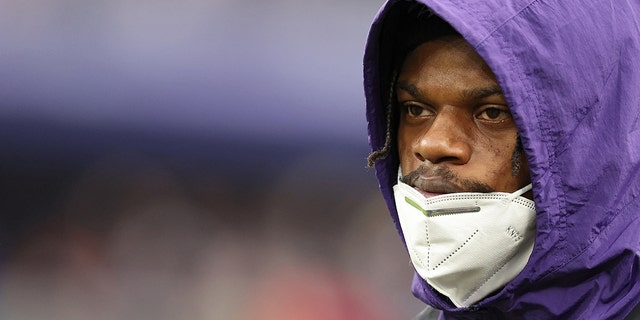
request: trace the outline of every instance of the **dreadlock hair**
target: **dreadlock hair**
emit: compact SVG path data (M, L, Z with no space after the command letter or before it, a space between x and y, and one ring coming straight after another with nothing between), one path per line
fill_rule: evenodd
M408 0L398 2L390 11L384 23L380 39L381 47L380 58L386 65L380 65L381 73L381 89L386 87L389 91L381 90L381 100L386 99L385 111L386 117L386 127L384 144L381 148L370 153L367 159L369 168L373 167L376 161L387 158L392 152L397 152L394 145L398 123L396 115L398 112L396 104L396 84L404 60L407 55L422 43L449 35L460 35L457 31L423 4Z
M396 69L393 74L391 79L388 97L388 101L386 107L386 123L385 142L382 148L378 150L371 152L367 158L369 168L373 167L375 163L378 159L383 159L387 157L391 149L393 133L392 134L392 129L394 122L395 106L395 87L397 80L398 72Z

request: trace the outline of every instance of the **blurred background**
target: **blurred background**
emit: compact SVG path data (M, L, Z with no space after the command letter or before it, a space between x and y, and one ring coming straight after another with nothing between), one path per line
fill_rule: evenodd
M368 151L362 83L362 53L369 26L382 0L271 0L253 1L207 0L0 0L0 319L411 319L423 306L410 295L411 266L378 192L373 170L365 168Z

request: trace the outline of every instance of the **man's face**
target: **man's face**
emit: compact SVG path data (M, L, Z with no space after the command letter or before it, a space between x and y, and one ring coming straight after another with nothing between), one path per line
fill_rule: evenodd
M460 37L452 37L438 39L421 44L408 55L399 74L396 91L398 104L401 110L398 137L399 154L404 182L414 186L427 197L454 192L490 192L495 191L512 192L530 183L529 171L524 156L516 146L518 139L517 129L503 95L494 75L480 56Z

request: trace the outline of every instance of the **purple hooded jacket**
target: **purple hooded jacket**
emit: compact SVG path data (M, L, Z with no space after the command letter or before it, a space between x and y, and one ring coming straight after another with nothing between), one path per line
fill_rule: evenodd
M640 301L640 0L586 1L570 0L423 0L413 6L425 6L456 29L484 59L498 79L518 129L530 169L536 206L537 232L534 249L524 270L501 290L483 299L471 308L457 308L416 274L412 290L415 296L442 312L440 319L624 319ZM393 10L409 3L405 0L389 0L382 8L371 27L364 58L364 77L370 145L373 151L384 146L387 126L385 111L390 83L390 65L389 52L393 51L393 39L399 35L396 26L407 10ZM381 190L398 231L402 234L392 194L398 171L398 152L393 150L387 158L376 161L375 167Z

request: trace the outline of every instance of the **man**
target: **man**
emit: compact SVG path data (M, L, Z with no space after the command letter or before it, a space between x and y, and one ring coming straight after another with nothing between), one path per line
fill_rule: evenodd
M566 1L426 0L416 1L390 0L383 6L370 31L364 61L365 89L371 148L370 165L375 167L380 187L416 272L412 288L413 294L429 306L418 319L640 319L640 173L640 4L636 1Z

